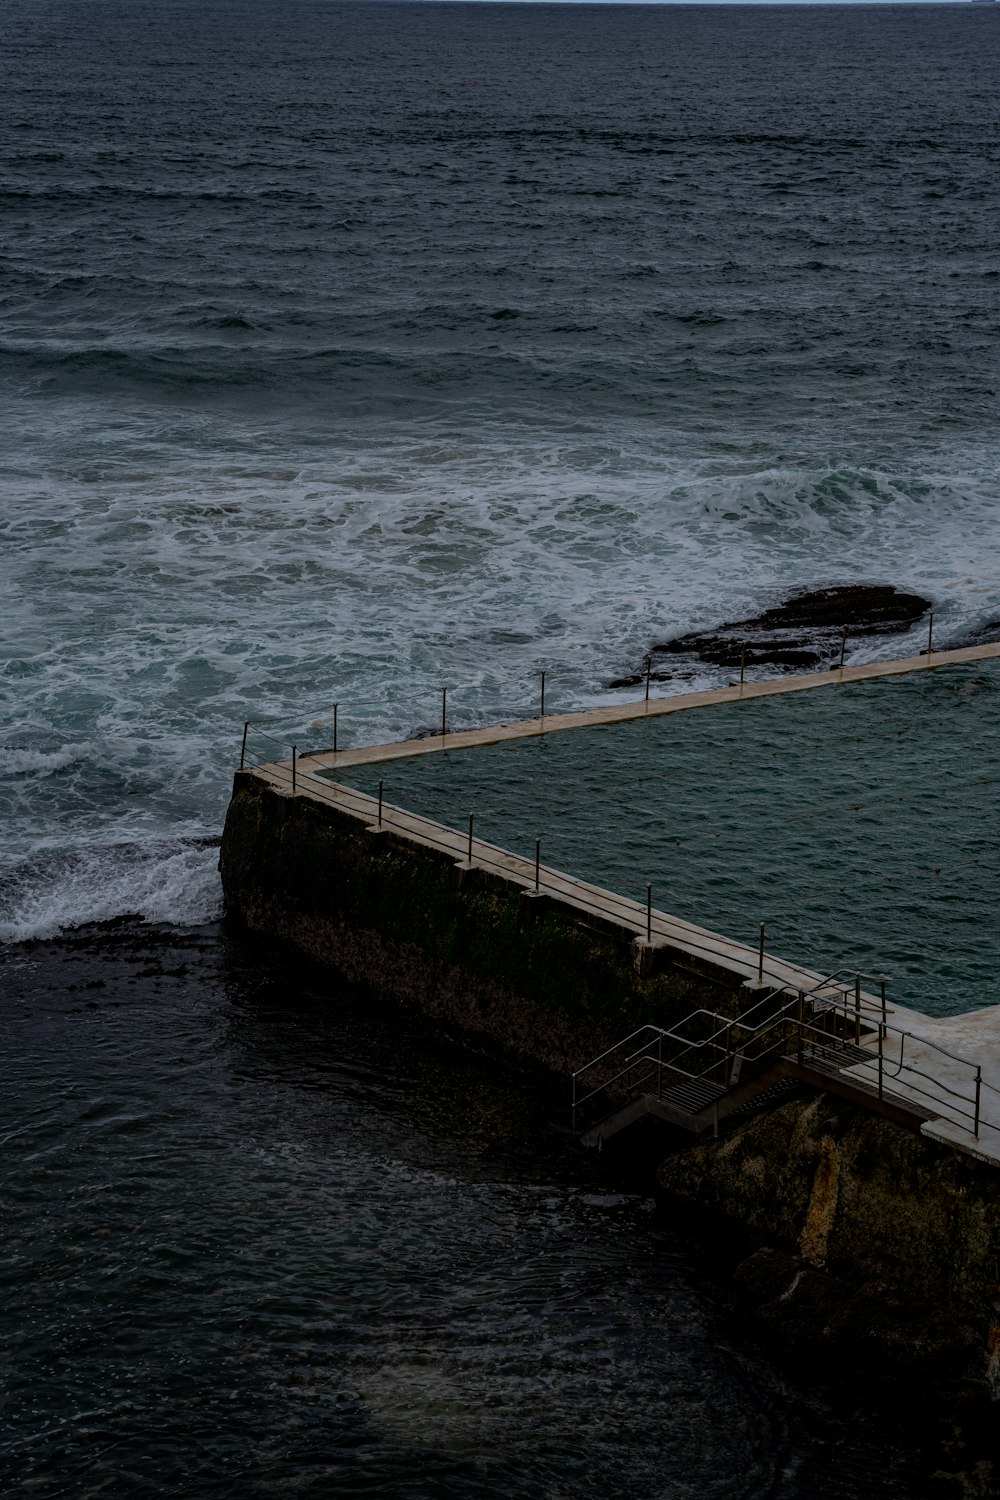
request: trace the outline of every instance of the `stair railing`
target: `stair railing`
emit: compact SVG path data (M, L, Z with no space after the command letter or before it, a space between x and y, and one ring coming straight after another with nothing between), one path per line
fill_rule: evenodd
M774 989L734 1019L700 1007L672 1029L646 1024L577 1070L572 1077L572 1126L576 1134L580 1111L598 1099L634 1098L655 1083L656 1097L663 1099L664 1082L710 1082L724 1090L734 1087L748 1061L755 1073L777 1056L794 1054L801 1064L853 1048L865 1053L841 1070L876 1089L879 1101L888 1095L917 1104L980 1137L983 1078L981 1066L888 1021L884 977L841 968L791 998L786 988ZM967 1070L967 1088L957 1087L907 1057L907 1042L919 1045ZM881 987L878 1001L862 992L861 984L874 979Z

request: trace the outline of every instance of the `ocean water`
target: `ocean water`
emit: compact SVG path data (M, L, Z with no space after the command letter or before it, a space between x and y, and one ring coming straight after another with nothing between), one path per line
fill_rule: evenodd
M284 957L201 932L131 929L110 942L99 930L0 957L9 1065L5 1073L4 1243L0 1264L4 1420L0 1438L0 1484L5 1495L126 1499L289 1495L396 1500L604 1500L612 1494L651 1500L905 1500L931 1493L934 1468L973 1471L982 1449L942 1448L942 1411L893 1411L889 1391L783 1373L740 1330L721 1295L724 1260L654 1205L640 1185L612 1185L591 1160L569 1159L548 1100L516 1077L492 1077L456 1047L429 1046L425 1026L320 978L291 971Z
M4 641L0 806L6 830L0 936L19 939L133 909L155 919L197 923L219 910L213 855L196 841L218 834L244 718L290 739L338 700L345 738L383 739L431 722L441 684L470 722L528 707L544 667L553 704L593 704L654 639L743 612L787 586L880 578L933 595L941 642L1000 614L995 424L1000 305L996 14L988 7L767 8L235 3L12 2L6 9L0 163L4 238L0 271L0 556Z
M38 1495L316 1492L726 1495L872 1492L871 1482L805 1480L626 1204L624 1239L577 1198L570 1165L551 1162L552 1237L520 1242L553 1279L519 1303L506 1276L533 1186L523 1159L503 1158L489 1189L447 1128L399 1143L424 1087L377 1051L358 1064L371 1087L353 1093L333 1066L301 1089L311 1108L284 1123L303 1052L246 1087L231 1023L256 960L215 926L221 912L215 853L244 720L286 743L323 732L337 703L344 744L415 732L433 721L443 684L461 722L601 702L653 640L748 611L797 585L879 580L933 597L939 643L1000 616L996 372L999 23L994 7L763 8L310 3L311 0L7 0L0 99L0 940L12 1088L5 1093L6 1181L21 1235L4 1267L4 1306L20 1322L13 1480ZM574 1349L574 1255L601 1269L625 1253L643 1333L586 1347L590 1369L613 1368L621 1348L643 1416L640 1442L599 1382L552 1401L551 1348L526 1356L493 1444L453 1397L475 1365L485 1424L490 1350L509 1346L508 1309L544 1306ZM385 1333L386 1305L440 1330L482 1323L483 1344L425 1386ZM388 1230L411 1223L427 1183L437 1212L416 1229L391 1290L365 1279ZM345 1368L343 1326L323 1311L330 1286L356 1311L365 1378L336 1386L314 1372ZM479 1262L465 1219L449 1241L445 1202L477 1204L505 1226ZM579 1469L580 1410L610 1410L615 1424L599 1463ZM176 1004L130 968L133 940L160 957L135 960L178 972ZM472 1480L439 1433L507 1467ZM315 1204L345 1216L328 1278ZM347 1478L329 1444L382 1435ZM735 1408L765 1455L761 1470L730 1446ZM271 1285L286 1256L317 1321ZM699 1369L673 1406L670 1387L683 1346ZM542 1424L546 1468L523 1436L530 1412ZM412 1266L430 1265L429 1290L414 1299ZM264 1142L247 1179L242 1141Z

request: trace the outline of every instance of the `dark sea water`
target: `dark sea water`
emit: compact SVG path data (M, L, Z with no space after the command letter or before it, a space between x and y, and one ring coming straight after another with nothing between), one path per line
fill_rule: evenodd
M0 32L0 909L5 1229L0 1338L6 1364L0 1462L9 1492L72 1497L259 1493L683 1497L913 1495L935 1468L971 1471L976 1455L947 1448L939 1426L872 1419L869 1390L821 1392L782 1374L729 1323L698 1240L568 1154L551 1104L461 1053L441 1054L416 1030L222 931L215 850L244 719L289 741L323 728L338 701L344 743L404 734L428 721L443 683L468 724L527 708L545 667L552 707L600 703L653 640L749 611L792 586L884 579L931 595L941 645L1000 617L996 394L1000 327L1000 19L994 6L648 7L6 0ZM133 915L147 927L94 928Z
M190 933L80 930L71 939L13 950L1 962L8 1061L4 1093L4 1238L0 1261L3 1392L0 1480L4 1495L133 1497L279 1495L348 1497L693 1500L846 1500L924 1495L933 1469L972 1467L939 1410L908 1420L874 1379L782 1374L725 1312L725 1261L632 1183L613 1182L593 1160L570 1155L556 1098L427 1037L425 1026L206 927Z

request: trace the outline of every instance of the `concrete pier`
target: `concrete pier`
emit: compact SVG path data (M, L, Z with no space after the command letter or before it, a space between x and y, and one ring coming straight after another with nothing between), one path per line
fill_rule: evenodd
M227 910L244 924L522 1060L561 1074L568 1108L570 1076L639 1028L678 1029L698 1011L739 1025L753 1004L817 991L820 974L671 915L485 842L333 780L330 771L571 730L745 701L1000 658L999 644L666 698L397 743L246 765L236 775L220 858ZM839 1338L863 1348L875 1320L882 1352L905 1360L922 1350L933 1368L943 1354L1000 1398L1000 1318L996 1310L996 1270L1000 1256L1000 1006L939 1020L888 1002L867 987L856 995L864 1018L854 1035L849 1004L841 1002L840 1036L848 1022L849 1044L824 1081L786 1055L786 1083L805 1092L726 1120L723 1132L664 1159L658 1179L668 1193L728 1215L761 1237L762 1249L747 1262L746 1282L767 1317L786 1319L809 1342Z
M366 832L392 836L450 861L457 872L486 873L520 893L545 897L583 921L596 921L636 945L635 964L650 971L668 955L670 964L687 963L726 977L735 994L743 989L748 1005L760 990L812 991L824 978L818 971L785 960L712 931L551 868L473 837L470 862L468 836L434 821L347 787L319 774L309 758L297 766L294 798L336 811ZM884 1015L893 1030L886 1047L884 1067L893 1076L904 1062L912 1082L903 1073L893 1082L893 1090L932 1109L935 1117L923 1125L922 1133L1000 1166L1000 1005L962 1016L937 1019L887 1001ZM282 798L292 795L290 762L266 764L244 773ZM968 1120L977 1068L980 1072L978 1133L973 1131ZM843 1071L862 1079L873 1077L874 1063L856 1062ZM866 1018L879 1009L879 997L866 990L861 994ZM663 1019L674 1022L683 1018L672 1009ZM703 999L712 1003L716 999L710 987Z

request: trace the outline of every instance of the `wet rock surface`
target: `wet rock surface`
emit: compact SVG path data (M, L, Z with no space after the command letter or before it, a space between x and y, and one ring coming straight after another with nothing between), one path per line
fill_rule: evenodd
M967 633L958 639L949 641L949 647L959 649L1000 642L1000 618L986 623Z
M648 657L650 679L655 682L691 678L705 662L738 670L744 660L746 668L783 668L791 672L807 672L838 661L846 627L848 651L888 635L905 633L921 620L932 606L929 600L916 594L903 592L890 585L847 585L797 592L754 616L724 623L710 630L690 632L651 647ZM612 688L634 687L645 680L647 666L644 662L641 670L609 683Z

